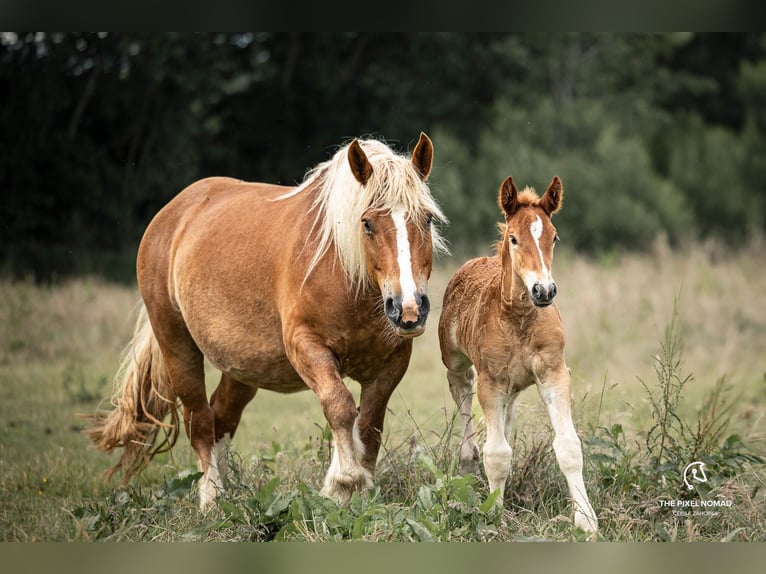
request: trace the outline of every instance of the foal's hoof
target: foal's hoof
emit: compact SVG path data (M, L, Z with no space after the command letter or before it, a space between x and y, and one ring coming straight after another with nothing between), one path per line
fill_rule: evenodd
M596 517L590 517L583 513L576 510L574 518L574 523L575 527L579 528L590 534L590 539L593 540L597 539L598 525Z

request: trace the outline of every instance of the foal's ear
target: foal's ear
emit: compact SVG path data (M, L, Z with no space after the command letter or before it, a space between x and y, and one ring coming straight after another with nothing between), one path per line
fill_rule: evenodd
M366 184L373 172L372 167L358 140L354 139L348 149L348 158L351 170L356 179L363 185Z
M519 206L518 197L518 191L512 177L508 176L503 182L499 190L498 203L505 215L506 219L509 219L517 210Z
M563 191L563 187L558 176L554 176L545 193L540 201L540 206L549 216L559 211L562 205Z
M417 143L412 155L412 162L424 181L426 181L430 173L433 159L433 145L431 140L425 133L421 132L418 143Z

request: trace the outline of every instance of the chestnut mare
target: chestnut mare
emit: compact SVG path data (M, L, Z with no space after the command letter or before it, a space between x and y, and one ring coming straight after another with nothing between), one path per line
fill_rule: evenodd
M112 412L96 414L88 433L102 451L124 448L121 458L106 474L121 470L127 481L157 453L172 448L178 436L177 400L182 404L185 429L204 473L199 484L200 508L210 507L222 485L225 461L221 451L236 431L243 409L260 388L288 394L310 388L318 397L334 438L333 456L322 491L344 504L354 491L372 486L387 402L408 367L413 338L423 333L430 307L426 292L434 252L445 247L431 220L445 218L425 183L432 167L433 145L422 133L410 159L395 153L379 140L356 140L340 149L331 159L313 168L297 188L219 178L204 179L187 187L157 214L144 233L137 256L137 278L142 300L134 337L118 374ZM208 403L205 387L203 356L223 373L219 384ZM345 375L361 383L360 409L342 380Z
M514 403L521 391L535 383L548 411L555 434L553 445L558 463L566 478L575 509L574 522L576 526L595 534L598 521L589 501L583 481L581 445L573 424L570 409L570 376L564 357L565 334L559 312L553 301L557 291L551 273L554 243L559 238L549 217L560 209L563 191L559 178L555 176L541 199L530 188L519 192L509 176L500 187L499 204L506 218L496 256L470 260L459 269L446 288L439 326L439 337L443 363L447 366L449 386L463 423L463 439L460 451L460 470L464 473L477 473L479 455L472 422L472 397L474 386L486 421L487 437L483 455L490 491L499 490L498 503L502 505L505 483L511 470L512 451L508 442L514 415Z

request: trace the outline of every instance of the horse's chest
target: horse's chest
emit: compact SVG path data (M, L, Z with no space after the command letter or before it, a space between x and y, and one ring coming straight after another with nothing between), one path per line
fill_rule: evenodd
M401 342L395 346L386 341L373 336L369 338L357 338L332 344L333 351L339 362L340 375L349 377L359 382L366 382L378 379L382 373L387 373L398 369L398 365L403 360L408 363L409 353L408 349L409 343Z

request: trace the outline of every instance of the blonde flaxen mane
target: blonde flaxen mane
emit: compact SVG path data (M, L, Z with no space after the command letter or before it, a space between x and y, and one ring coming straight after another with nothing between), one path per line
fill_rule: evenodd
M312 193L314 197L311 210L316 212L311 232L306 240L306 248L312 241L315 250L306 273L307 278L333 244L340 264L352 287L359 289L367 285L369 279L367 275L364 247L364 233L360 224L366 210L403 208L411 220L424 223L429 215L436 221L446 222L446 218L410 158L396 153L381 141L370 139L358 140L372 168L372 174L366 184L362 185L355 177L351 170L348 159L348 144L340 148L331 159L318 165L307 173L302 183L294 190L277 198L281 200L303 193ZM447 252L446 243L437 228L432 226L432 241L435 252Z

